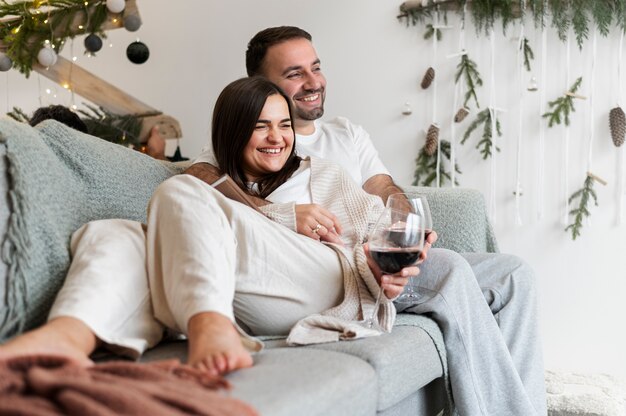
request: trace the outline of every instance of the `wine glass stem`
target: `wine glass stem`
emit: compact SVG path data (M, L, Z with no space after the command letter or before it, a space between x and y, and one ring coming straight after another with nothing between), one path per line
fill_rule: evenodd
M407 285L406 286L406 293L408 296L412 296L414 295L413 284L413 276L409 276Z
M380 288L372 313L368 321L368 327L370 328L373 326L374 322L374 318L377 316L378 310L383 292L383 288Z

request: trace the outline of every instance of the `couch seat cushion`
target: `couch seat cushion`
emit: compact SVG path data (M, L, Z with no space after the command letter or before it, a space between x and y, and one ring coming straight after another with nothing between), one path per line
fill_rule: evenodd
M372 415L376 413L377 389L377 376L373 368L365 362L356 357L335 352L303 348L268 348L254 356L254 367L234 372L227 377L234 387L229 396L240 399L254 407L261 415L284 416L346 416ZM144 354L141 361L175 358L186 360L186 341L162 344Z
M378 380L378 401L377 410L382 411L396 404L429 383L434 379L443 376L443 371L440 357L431 336L441 337L441 333L436 326L429 327L430 334L420 327L410 325L413 320L416 325L421 321L428 318L403 314L403 326L395 326L391 333L375 337L343 342L321 344L304 347L298 349L319 349L338 352L355 356L369 363L375 369ZM266 344L269 348L284 345L284 341L267 341ZM442 337L438 341L439 345L443 345ZM441 394L446 394L442 389Z

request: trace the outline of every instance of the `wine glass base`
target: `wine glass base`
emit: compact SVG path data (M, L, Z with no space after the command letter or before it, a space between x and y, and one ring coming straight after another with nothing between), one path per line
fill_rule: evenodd
M415 293L404 293L398 297L394 302L403 303L414 303L418 301L421 297L419 294Z

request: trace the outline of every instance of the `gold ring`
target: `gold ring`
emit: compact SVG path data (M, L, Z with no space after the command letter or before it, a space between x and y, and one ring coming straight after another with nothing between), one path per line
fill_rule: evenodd
M318 233L322 226L322 225L318 223L316 227L313 229L312 230L313 233L316 234Z

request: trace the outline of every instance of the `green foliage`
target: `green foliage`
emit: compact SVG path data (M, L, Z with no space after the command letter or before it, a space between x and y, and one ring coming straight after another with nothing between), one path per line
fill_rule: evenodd
M529 73L531 69L530 61L535 59L534 58L534 54L532 49L527 38L524 38L521 47L523 49L524 59L524 65L526 68Z
M48 40L57 53L61 51L64 41L83 33L97 33L102 37L106 37L101 28L107 17L106 3L102 1L87 0L87 6L85 0L37 0L19 1L10 3L3 0L0 3L0 19L7 17L0 26L0 41L9 46L6 53L13 60L15 67L27 77L32 69L33 62L36 62L38 52ZM84 28L80 30L74 30L72 22L82 22Z
M555 28L560 39L565 41L571 28L580 49L588 37L592 23L596 25L601 35L607 36L613 24L626 32L626 0L503 0L473 0L468 3L470 15L478 32L488 34L494 27L496 21L501 20L504 33L511 22L524 17L525 13L530 12L537 27L543 27L549 23ZM407 18L407 24L411 18L414 25L428 20L433 15L433 11L440 9L462 11L466 0L445 0L435 3L430 2L424 6L418 5L408 9L402 10L403 14L398 18Z
M466 91L465 95L464 106L468 108L468 103L473 97L477 108L480 108L476 92L476 87L482 86L483 82L477 69L476 63L469 58L467 54L463 54L460 62L457 66L457 71L455 75L455 83L457 83L462 76L466 83Z
M30 117L19 108L14 106L12 111L7 113L7 117L8 116L19 122L28 123L29 123Z
M548 127L553 127L554 124L561 124L562 121L567 126L569 126L569 117L570 113L575 111L573 103L574 97L564 94L564 95L548 103L552 111L547 112L542 115L543 118L548 118ZM572 86L569 91L572 94L576 92L582 83L582 77L579 77Z
M420 151L418 156L416 159L416 168L414 174L414 180L412 185L431 186L433 185L437 177L437 153L428 156L424 146ZM441 183L443 185L446 181L451 182L451 174L446 170L444 162L444 157L448 164L450 163L451 153L451 147L450 142L443 140L440 143L440 148L442 156L439 165L439 172ZM455 163L455 172L459 174L462 173L457 163ZM458 179L457 181L455 177L455 185L459 185Z
M141 116L133 115L117 115L107 111L102 108L98 108L85 104L89 111L81 110L77 112L83 115L81 118L86 125L90 134L108 141L126 146L138 147L141 144L140 135L142 124Z
M442 31L438 27L436 30L432 24L427 24L426 29L427 29L424 35L424 39L427 40L433 37L433 36L436 32L437 41L441 41L442 37Z
M574 222L566 227L565 231L571 231L573 241L580 235L580 231L583 225L582 222L584 218L590 216L589 206L590 202L590 197L593 199L594 205L598 207L597 196L593 188L594 180L591 175L587 175L582 188L573 193L568 200L570 204L577 198L580 198L579 203L577 208L571 210L569 214L574 216Z
M488 108L478 113L476 118L468 127L461 141L461 144L465 144L473 132L475 130L481 125L483 125L483 132L481 140L477 143L476 147L480 152L485 160L491 156L492 156L492 149L494 146L492 127L492 115L490 110ZM500 138L502 135L501 126L496 114L496 119L495 121L497 134ZM496 146L496 152L501 150Z

